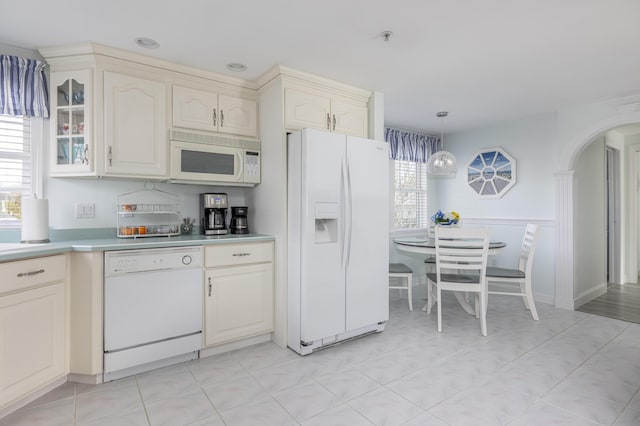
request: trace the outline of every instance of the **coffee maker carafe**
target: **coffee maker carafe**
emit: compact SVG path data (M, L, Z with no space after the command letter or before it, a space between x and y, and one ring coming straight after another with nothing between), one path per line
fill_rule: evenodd
M248 234L249 232L247 220L248 207L231 207L232 215L230 225L230 229L232 234Z
M221 235L227 233L226 221L227 209L228 205L226 193L205 193L200 195L201 225L202 233L206 235Z

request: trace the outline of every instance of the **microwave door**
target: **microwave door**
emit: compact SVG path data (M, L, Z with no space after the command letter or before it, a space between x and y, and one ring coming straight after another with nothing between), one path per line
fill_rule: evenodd
M235 183L242 182L243 174L242 150L237 148L226 147L187 143L175 143L173 147L175 156L172 160L172 178L177 179L204 181L214 181Z

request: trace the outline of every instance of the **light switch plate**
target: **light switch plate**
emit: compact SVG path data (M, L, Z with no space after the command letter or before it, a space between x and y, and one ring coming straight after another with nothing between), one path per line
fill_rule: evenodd
M75 203L75 218L95 218L95 203Z

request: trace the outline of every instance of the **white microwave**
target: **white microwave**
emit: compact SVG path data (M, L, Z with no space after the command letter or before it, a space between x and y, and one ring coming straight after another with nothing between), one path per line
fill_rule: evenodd
M170 180L177 182L198 182L237 186L254 186L260 182L260 149L209 143L199 143L176 140L170 140ZM247 141L253 143L257 142Z

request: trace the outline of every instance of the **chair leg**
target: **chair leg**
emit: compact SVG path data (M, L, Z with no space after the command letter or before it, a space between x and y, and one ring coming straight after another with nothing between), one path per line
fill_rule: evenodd
M428 278L427 281L426 285L427 289L427 301L425 305L422 310L427 312L428 315L430 315L432 307L434 303L433 298L433 294L432 283Z
M476 319L480 318L480 307L481 307L479 303L480 302L478 293L477 292L474 298L474 307L475 311Z
M442 332L442 315L441 294L441 289L436 284L436 289L437 301L436 299L438 314L438 332Z
M534 320L538 321L539 319L537 311L533 297L530 278L528 276L525 280L525 291L526 297L529 307L531 314Z
M481 332L483 336L487 337L487 325L486 321L487 303L488 294L484 291L479 292L480 305L478 311L480 311Z
M409 308L411 312L413 310L412 303L412 276L410 275L408 276L407 277L408 297Z
M525 281L519 283L520 291L521 294L523 295L522 298L525 308L525 309L530 310L530 304L529 304L527 292L526 287L526 278Z

